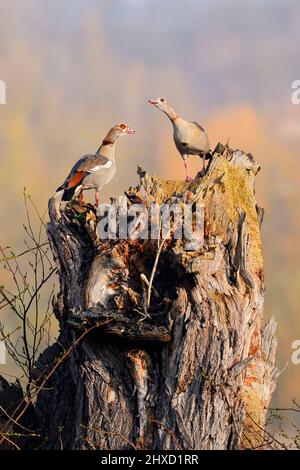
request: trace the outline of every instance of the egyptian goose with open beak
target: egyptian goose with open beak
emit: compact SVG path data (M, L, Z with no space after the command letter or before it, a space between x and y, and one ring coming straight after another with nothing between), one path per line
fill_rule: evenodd
M95 200L97 208L99 204L99 194L103 186L107 185L111 181L114 176L116 171L115 156L115 146L117 139L125 135L135 134L134 130L130 128L125 124L117 124L108 132L101 145L95 154L88 154L80 158L71 170L65 181L56 191L63 191L62 200L67 201L71 200L74 196L79 194L81 203L83 203L82 190L95 189Z
M165 113L169 118L173 125L173 136L175 144L184 161L186 176L186 181L193 181L188 174L188 164L187 159L189 155L199 155L202 159L203 163L203 167L200 175L202 176L206 173L205 164L205 160L211 158L209 141L205 130L196 122L187 121L180 117L178 113L170 106L164 98L160 97L156 99L149 100L149 102Z

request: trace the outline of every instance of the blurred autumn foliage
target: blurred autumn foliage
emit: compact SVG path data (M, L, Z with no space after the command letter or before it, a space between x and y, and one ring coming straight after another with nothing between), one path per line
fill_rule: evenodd
M43 4L37 0L2 0L0 23L0 79L7 83L7 105L0 105L0 180L2 196L0 202L0 245L23 249L22 221L23 217L22 192L25 185L42 213L46 210L48 200L78 157L96 149L105 132L114 123L124 121L136 129L138 135L123 142L117 150L117 177L103 193L103 199L119 195L127 186L136 182L135 172L137 164L166 178L183 179L183 166L172 141L171 128L165 117L146 103L149 97L165 96L184 117L197 120L207 129L213 148L219 141L252 153L263 168L256 181L258 203L266 208L263 232L266 278L266 318L273 314L278 322L279 347L278 366L282 367L290 360L292 341L300 338L300 253L299 234L300 170L299 153L300 131L300 107L291 103L291 82L299 77L300 3L296 0L254 0L248 3L237 0L188 0L184 2L149 0L88 0L44 0ZM291 399L299 397L299 367L290 363L279 380L275 403L287 406ZM193 157L194 174L200 167L200 162ZM1 312L2 320L11 321L9 314Z

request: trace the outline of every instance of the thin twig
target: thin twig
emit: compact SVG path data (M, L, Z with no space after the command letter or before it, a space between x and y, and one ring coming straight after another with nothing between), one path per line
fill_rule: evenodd
M10 256L6 256L1 259L0 258L0 263L2 262L6 262L12 260L14 260L18 258L35 250L39 250L41 248L45 246L49 246L49 242L45 242L37 246L32 247L20 253L11 255ZM3 250L4 252L4 249Z
M0 436L2 436L2 439L6 440L6 441L18 450L22 450L18 447L18 445L12 441L4 434L0 433ZM1 441L2 443L2 440Z
M297 409L290 407L286 408L266 408L270 411L290 411L300 413L300 409Z
M140 274L140 276L141 280L145 283L148 288L150 285L149 281L144 273ZM160 297L160 295L153 285L152 284L152 289L153 293L158 300Z
M248 412L247 415L257 427L267 435L275 442L280 445L280 446L286 450L288 450L288 449L283 443L279 441L265 429L258 424Z
M151 298L152 286L157 267L160 255L164 244L169 237L171 232L171 228L165 237L164 237L159 246L157 251L151 274L149 281L148 289L147 304L147 308L148 310L150 306Z
M59 366L69 355L73 350L86 335L96 328L97 328L113 321L114 320L110 319L96 324L91 327L83 332L76 340L64 353L54 366L42 381L41 383L31 396L30 396L28 401L26 402L26 398L25 395L17 406L10 420L6 422L3 428L0 432L0 434L6 431L8 426L12 419L16 422L18 422L24 414L30 405L44 387L47 382L51 377ZM25 405L22 409L17 416L15 416L25 402ZM3 441L3 439L0 439L0 446Z
M108 435L117 436L121 438L135 450L137 450L137 447L128 439L120 433L119 432L109 431L103 431L99 429L95 429L90 427L85 426L81 424L81 426L82 428L92 432L94 432ZM96 444L93 442L92 440L92 444Z

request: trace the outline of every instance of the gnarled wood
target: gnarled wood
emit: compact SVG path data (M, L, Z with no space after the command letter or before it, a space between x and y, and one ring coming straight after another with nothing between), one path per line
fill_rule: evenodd
M276 382L275 355L276 349L275 324L273 320L264 327L263 320L264 282L260 227L263 211L257 207L253 185L259 167L250 154L218 145L206 176L192 183L164 181L139 169L140 185L127 191L127 208L136 203L148 208L151 203L177 203L196 202L203 205L205 210L204 243L196 251L187 250L186 239L178 240L168 237L162 247L153 282L150 307L145 312L145 303L158 246L157 240L98 240L96 226L98 220L94 206L80 207L76 201L63 208L54 198L49 201L50 222L48 232L60 279L60 290L53 307L61 326L60 344L42 354L37 368L38 372L51 367L60 347L67 349L84 329L98 325L61 364L48 383L49 390L40 392L35 411L43 427L42 448L65 448L120 449L137 448L160 449L232 449L256 446L260 442L255 425L264 426L266 411Z

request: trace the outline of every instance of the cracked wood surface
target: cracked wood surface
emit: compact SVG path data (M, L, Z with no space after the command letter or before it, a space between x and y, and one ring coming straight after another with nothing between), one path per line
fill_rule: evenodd
M128 206L137 202L147 207L152 203L199 202L205 209L204 242L199 251L185 251L185 240L168 239L162 249L153 283L155 294L151 298L149 317L140 322L146 288L141 275L149 280L157 248L156 240L114 240L102 241L97 238L95 207L88 205L81 207L75 201L62 208L56 199L49 200L50 221L48 232L60 279L60 290L53 305L61 329L59 343L44 352L36 366L39 371L51 366L60 349L67 348L83 329L98 324L99 328L83 340L58 369L48 385L52 389L41 392L36 405L36 414L43 430L42 448L126 449L135 448L162 449L230 449L254 447L260 443L254 423L264 426L266 411L275 385L277 373L275 366L276 340L274 319L264 326L263 317L264 284L262 251L260 233L263 211L257 206L254 194L254 178L260 168L251 155L219 145L210 163L207 175L191 183L164 181L139 169L140 184L126 193Z

